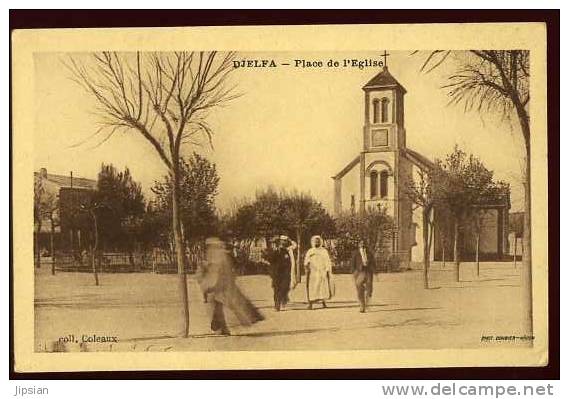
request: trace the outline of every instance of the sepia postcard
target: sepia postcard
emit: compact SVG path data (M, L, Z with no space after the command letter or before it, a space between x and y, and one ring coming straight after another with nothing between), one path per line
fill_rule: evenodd
M147 370L206 370L382 368L482 366L544 366L548 364L547 62L544 23L471 23L467 24L350 25L17 30L12 35L12 87L14 368L20 372Z

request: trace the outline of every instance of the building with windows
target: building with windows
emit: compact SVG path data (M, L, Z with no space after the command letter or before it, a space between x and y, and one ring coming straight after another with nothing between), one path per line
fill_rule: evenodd
M97 180L75 177L71 172L69 176L48 173L47 169L41 168L38 172L34 172L36 187L40 187L47 194L53 197L56 208L50 219L44 214L40 224L37 220L35 231L40 228L39 234L37 236L38 245L43 249L50 248L51 235L54 235L56 249L62 249L77 250L86 248L90 245L91 223L89 216L80 210L80 205L89 201L97 187Z
M387 209L394 222L394 231L390 247L393 254L403 261L419 261L423 258L420 210L414 210L413 205L406 195L406 183L417 177L417 170L432 167L432 161L407 146L406 139L404 98L407 91L391 74L386 66L363 87L365 105L363 118L362 141L362 150L354 159L334 176L334 212L338 214L345 212L359 212L379 204ZM509 194L498 204L484 204L484 215L481 236L481 252L484 259L497 259L507 253ZM444 235L435 231L431 257L438 260L446 253L447 260L451 257L454 232ZM461 256L466 259L472 256L473 248L473 229L469 220L460 233L462 246ZM453 222L442 210L435 210L435 218L439 218L440 231L448 231L444 225Z

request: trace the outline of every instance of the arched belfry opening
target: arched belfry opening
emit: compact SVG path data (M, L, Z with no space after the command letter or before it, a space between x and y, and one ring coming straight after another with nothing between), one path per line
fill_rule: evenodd
M384 97L380 101L381 107L381 123L388 123L389 121L389 99Z
M378 195L378 172L374 170L370 172L370 198L372 199L377 197Z
M387 171L383 170L379 175L380 176L379 180L380 194L380 198L384 198L388 196L388 180L389 176Z
M380 113L381 115L380 100L378 99L374 99L373 102L373 123L376 124L380 122Z

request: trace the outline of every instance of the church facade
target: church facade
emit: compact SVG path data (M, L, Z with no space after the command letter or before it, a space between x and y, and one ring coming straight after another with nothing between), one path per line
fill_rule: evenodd
M347 165L334 176L334 211L336 215L345 212L358 212L379 205L386 208L394 223L394 232L389 246L392 254L397 256L402 262L421 261L423 257L420 209L416 210L406 194L406 184L416 177L417 170L431 167L432 163L428 158L407 147L406 139L404 98L407 91L391 74L385 65L382 71L370 80L363 88L365 105L363 118L362 141L362 151ZM509 196L498 204L487 205L481 233L480 251L484 259L500 259L507 253ZM443 236L435 230L430 259L438 260L446 255L446 259L451 259L453 235ZM461 230L462 258L467 260L472 253L474 235L469 222ZM443 210L435 210L435 218L439 218L439 225L450 222L448 215L443 215ZM448 227L439 231L449 231Z

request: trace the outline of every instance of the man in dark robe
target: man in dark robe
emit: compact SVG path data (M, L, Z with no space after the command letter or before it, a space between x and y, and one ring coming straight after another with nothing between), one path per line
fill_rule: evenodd
M212 316L211 327L212 331L219 331L223 335L229 335L230 332L226 322L224 311L224 307L226 307L235 314L241 325L250 325L259 321L263 320L263 317L250 301L245 297L236 284L234 275L232 269L232 259L228 251L221 240L217 238L208 238L206 241L206 250L207 262L197 273L198 282L207 301L212 308Z
M360 312L365 313L367 304L372 295L373 287L373 278L375 270L375 259L373 255L373 251L369 251L363 240L360 240L358 244L358 248L352 252L351 261L351 267L357 292L358 300L360 304Z
M272 285L274 296L274 306L276 311L280 311L288 302L288 296L291 284L291 274L292 262L290 252L288 248L290 244L288 237L284 236L280 236L276 244L276 248L269 248L266 252L264 257L270 263L270 274L272 281Z

